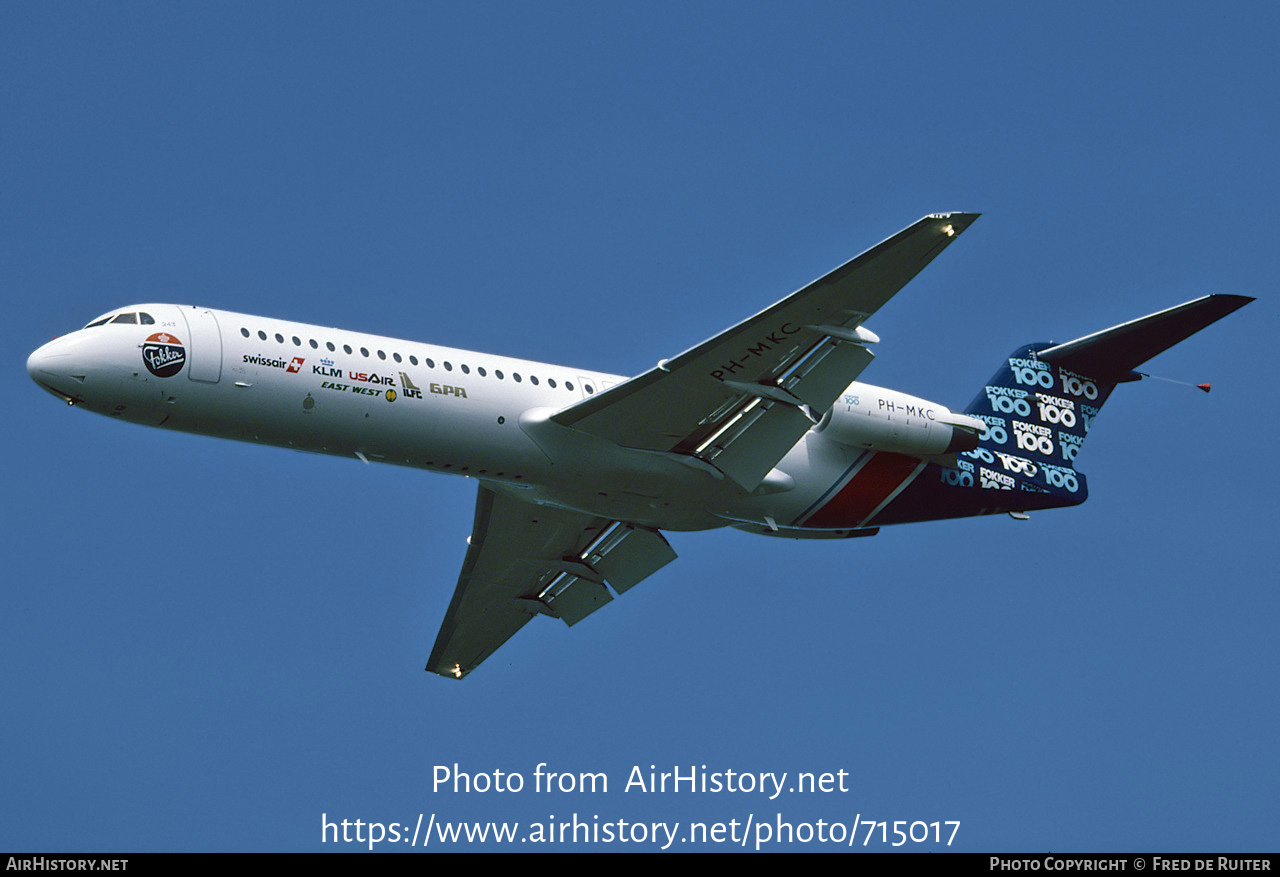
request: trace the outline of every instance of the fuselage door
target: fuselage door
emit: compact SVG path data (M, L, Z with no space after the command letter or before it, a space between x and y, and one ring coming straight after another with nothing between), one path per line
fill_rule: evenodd
M192 307L181 309L187 323L190 337L189 368L188 375L191 380L212 383L220 381L222 361L222 345L219 327L214 313L210 310Z

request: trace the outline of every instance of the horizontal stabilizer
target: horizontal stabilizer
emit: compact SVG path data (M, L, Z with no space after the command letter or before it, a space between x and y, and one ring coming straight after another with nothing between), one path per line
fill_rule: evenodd
M1068 342L1052 346L1037 353L1038 359L1095 379L1120 382L1130 378L1130 372L1143 363L1253 300L1247 296L1219 294L1211 295Z

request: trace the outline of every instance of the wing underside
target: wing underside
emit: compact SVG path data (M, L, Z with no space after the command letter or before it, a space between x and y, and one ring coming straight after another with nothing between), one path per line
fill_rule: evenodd
M606 438L620 446L696 458L710 465L748 491L753 490L874 357L867 345L877 339L861 327L863 322L893 296L977 218L977 214L953 213L928 216L769 308L647 372L553 415L555 422Z
M535 505L482 486L479 491L472 537L455 592L425 669L458 679L468 674L537 614L546 614L572 625L612 600L614 592L621 594L677 556L658 532L557 507Z

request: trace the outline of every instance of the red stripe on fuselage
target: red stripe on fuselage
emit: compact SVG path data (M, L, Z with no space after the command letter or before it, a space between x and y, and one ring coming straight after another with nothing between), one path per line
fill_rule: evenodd
M922 465L922 461L916 458L894 453L881 452L874 455L833 498L803 523L805 527L824 529L860 527L898 490L905 484Z

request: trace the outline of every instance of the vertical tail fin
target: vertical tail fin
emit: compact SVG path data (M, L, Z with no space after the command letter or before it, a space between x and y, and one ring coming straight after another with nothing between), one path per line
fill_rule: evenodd
M1098 413L1117 384L1141 379L1134 368L1253 300L1245 296L1211 295L1062 344L1035 344L1022 347L1012 354L964 412L988 423L977 449L968 453L976 467L975 480L983 487L998 487L1045 494L1026 507L1036 508L1083 503L1087 493L1083 475L1074 470L1074 460Z
M1065 368L1057 368L1037 355L1049 344L1031 344L1015 349L964 412L986 423L977 448L964 454L971 463L960 467L971 471L974 484L982 489L1016 491L1023 496L1010 500L1024 509L1080 504L1088 496L1084 476L1074 470L1074 460L1096 416L1118 381L1096 378ZM1026 493L1044 494L1031 499Z
M1242 295L1212 295L1062 344L1027 344L1014 351L963 413L986 423L976 449L959 454L955 468L939 467L936 479L925 472L876 520L876 524L1021 511L1077 505L1087 498L1086 478L1074 468L1075 459L1097 415L1117 384L1141 379L1134 368L1253 300Z
M964 412L988 423L981 441L969 456L992 467L974 476L990 482L1046 495L1028 508L1084 503L1085 494L1084 476L1075 471L1075 458L1096 417L1115 385L1143 378L1133 369L1253 300L1246 296L1207 296L1061 344L1030 344L1015 351Z

